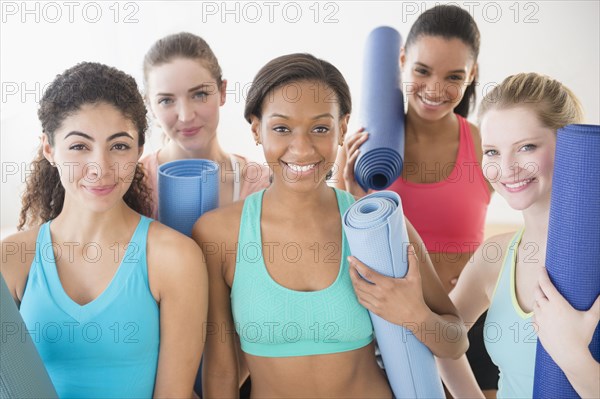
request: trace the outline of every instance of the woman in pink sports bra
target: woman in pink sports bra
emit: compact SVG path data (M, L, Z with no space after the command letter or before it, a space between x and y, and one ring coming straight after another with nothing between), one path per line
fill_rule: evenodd
M422 237L438 275L446 291L450 292L455 285L462 270L483 239L485 218L492 190L485 180L480 167L482 157L479 130L465 119L474 100L477 81L477 60L480 38L479 31L473 18L464 10L456 6L445 5L432 8L422 14L411 28L400 56L400 63L403 74L403 91L408 101L405 123L405 144L403 175L387 189L395 191L401 196L405 214ZM354 180L354 166L362 145L368 138L368 132L361 129L347 141L338 157L338 170L344 172L337 184L359 198L366 194ZM494 397L497 388L498 372L485 352L482 336L476 337L470 336L471 346L468 355L478 373L477 380L488 397ZM477 334L482 332L483 320L471 330Z
M157 217L158 200L157 181L157 167L164 163L180 159L199 158L213 160L219 164L221 175L219 191L219 207L241 199L269 185L269 171L266 165L250 161L241 156L228 153L220 146L217 135L217 128L219 121L219 108L225 104L227 80L222 79L221 68L216 57L207 43L200 37L189 33L184 32L164 37L154 43L145 56L144 63L144 81L146 93L145 97L149 110L162 129L167 139L166 144L159 150L142 158L142 163L148 176L148 184L153 190L153 218Z

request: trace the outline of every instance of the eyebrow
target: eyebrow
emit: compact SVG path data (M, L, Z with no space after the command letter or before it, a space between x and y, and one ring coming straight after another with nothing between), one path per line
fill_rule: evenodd
M538 141L543 139L543 137L535 136L537 137L534 137L523 139L511 144L511 146L517 146L522 144L527 143ZM495 147L495 145L483 144L482 142L482 148L486 148Z
M466 73L465 69L459 69L455 70L449 71L449 73ZM417 61L415 64L419 65L428 69L432 69L429 66L423 63Z
M213 84L210 84L204 83L199 85L198 85L191 88L187 90L188 93L197 91L198 90L211 88L212 89ZM174 94L170 93L157 93L156 96L174 96Z
M319 114L312 118L312 120L315 120L323 118L327 118L334 119L333 115L329 113L325 113L323 114ZM280 118L288 120L291 118L287 116L282 114L275 113L270 115L269 114L269 118Z
M72 131L66 135L65 139L71 136L80 136L94 142L95 140L93 137L85 133L77 131ZM121 137L127 137L133 140L134 139L129 133L125 132L118 132L108 137L106 141L108 142L116 138Z

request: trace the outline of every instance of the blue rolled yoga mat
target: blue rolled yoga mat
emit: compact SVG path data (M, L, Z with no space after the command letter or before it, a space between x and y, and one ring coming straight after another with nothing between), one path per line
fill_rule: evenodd
M0 314L1 318L0 351L0 398L4 399L13 398L58 398L56 391L28 332L27 328L7 287L4 278L0 276Z
M409 241L399 195L391 191L381 191L366 196L354 203L343 216L343 226L353 256L378 272L389 277L401 278L405 276L408 268L407 251ZM445 398L445 396L434 357L430 350L412 334L410 330L387 321L373 313L370 314L390 385L396 398Z
M573 307L579 310L588 310L600 293L600 177L600 125L569 125L558 130L554 168L546 259L546 267L551 280L559 291ZM535 371L533 398L579 398L564 374L551 358L538 340ZM600 361L600 329L597 325L589 348L596 361Z
M361 111L361 123L369 134L369 138L360 148L361 152L355 164L355 178L358 184L366 191L370 189L377 190L383 190L390 186L402 173L405 137L403 96L400 85L399 55L402 39L397 31L389 27L378 27L370 33L367 40L364 57Z
M159 221L173 228L186 235L191 236L193 225L202 214L218 207L219 197L219 168L217 163L209 160L199 159L187 159L169 162L159 166L158 173L158 186L159 196L158 215Z

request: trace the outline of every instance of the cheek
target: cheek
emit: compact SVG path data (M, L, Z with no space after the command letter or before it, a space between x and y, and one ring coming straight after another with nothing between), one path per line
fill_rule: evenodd
M496 183L501 179L502 173L499 162L491 161L487 161L483 160L482 163L482 170L485 178L491 183Z
M464 94L465 89L463 85L455 83L445 83L443 88L446 96L449 100L455 102L459 102L462 98Z

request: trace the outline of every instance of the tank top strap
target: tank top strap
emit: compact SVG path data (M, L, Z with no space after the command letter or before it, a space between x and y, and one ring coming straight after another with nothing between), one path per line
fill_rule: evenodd
M261 210L263 197L265 190L263 190L253 193L244 199L244 203L240 220L240 223L236 256L236 264L240 264L243 259L245 251L249 250L249 246L256 247L262 251L262 244L260 241L260 230ZM238 269L236 266L236 274L238 274Z
M40 226L36 240L35 245L35 250L34 261L32 266L36 267L38 264L40 267L44 264L43 260L48 258L45 253L45 251L52 251L52 244L50 234L49 226L51 221L47 221Z
M459 146L460 146L457 158L457 163L470 162L478 162L470 126L468 121L460 115L456 114L457 119L459 123L459 133L460 137Z
M346 191L335 188L334 188L337 200L340 213L343 216L346 211L355 201L353 195Z
M516 263L516 259L517 251L525 228L522 228L514 234L509 243L506 249L506 254L503 261L500 272L498 276L495 288L491 297L494 298L497 292L504 293L509 292L511 289L513 278L514 266Z

